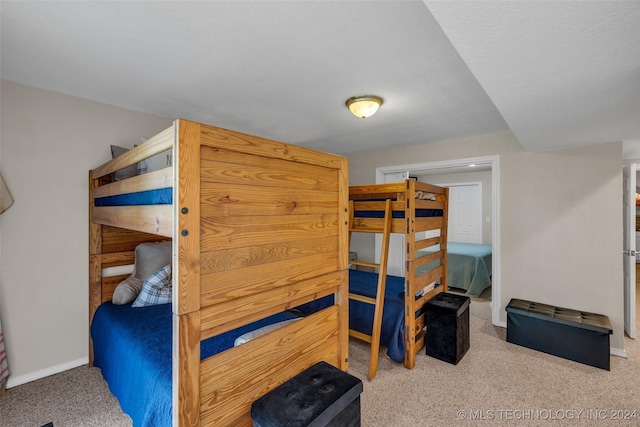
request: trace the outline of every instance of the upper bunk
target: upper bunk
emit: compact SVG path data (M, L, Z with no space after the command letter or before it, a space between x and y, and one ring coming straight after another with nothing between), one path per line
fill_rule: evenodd
M405 234L412 232L417 232L441 229L445 221L445 212L447 200L447 189L426 183L416 181L412 179L408 179L402 182L394 183L353 186L349 187L349 198L353 203L354 229L381 228L381 223L384 219L385 201L389 198L392 202L392 218L391 232Z

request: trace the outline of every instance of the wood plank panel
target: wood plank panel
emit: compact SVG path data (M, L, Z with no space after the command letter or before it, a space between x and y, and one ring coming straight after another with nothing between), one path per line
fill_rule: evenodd
M389 198L394 199L399 199L399 193L404 194L406 188L404 182L393 183L369 185L353 186L349 186L349 199L352 200L361 199L380 198L385 199Z
M243 153L220 149L214 149L203 147L201 165L201 178L202 182L236 184L254 186L288 188L292 190L315 190L336 192L338 184L338 170L279 159L264 157L258 157Z
M177 156L174 160L174 176L177 186L174 190L174 209L173 213L177 219L173 232L175 236L173 244L173 292L172 296L173 310L178 314L189 313L200 309L200 266L201 236L208 230L202 230L200 222L200 208L201 204L200 185L201 124L180 120L177 123L178 142L174 150Z
M415 231L417 232L429 230L442 229L443 225L443 217L417 217L415 220Z
M202 274L206 274L264 264L310 255L331 253L337 251L335 237L331 236L315 239L289 241L278 243L242 247L238 248L225 248L201 253L200 261Z
M233 425L234 419L249 410L251 403L277 386L318 361L326 360L333 365L337 365L338 333L336 326L338 319L338 309L332 306L247 343L214 356L202 362L201 403L202 420L204 425Z
M93 222L98 224L109 225L168 237L172 237L173 227L173 205L145 205L143 206L126 206L94 207L93 212Z
M91 220L94 204L92 197L92 190L98 186L98 179L94 179L92 171L89 171L88 195L89 203L88 209L89 215L88 221L89 225L88 233L89 237L88 246L89 258L88 293L89 297L88 302L88 321L90 325L96 310L101 301L101 273L102 269L100 256L102 245L102 230L103 226L93 223ZM88 341L88 351L89 365L93 366L94 357L92 340L89 332Z
M337 253L328 253L290 259L263 265L253 266L241 269L229 270L201 276L201 305L206 306L216 304L232 299L244 297L294 283L314 277L336 271L338 263Z
M139 145L110 161L93 170L93 178L99 178L128 166L135 164L152 156L160 153L172 148L175 137L175 130L173 125Z
M120 282L129 276L129 274L124 274L126 275L121 275L102 278L101 295L101 303L111 301L115 289Z
M142 232L115 227L107 226L102 226L102 254L117 252L130 251L135 250L136 246L145 242L153 242L170 240L170 238Z
M253 293L241 298L237 298L220 305L214 305L201 310L201 317L202 339L209 336L213 336L260 319L296 306L292 301L309 300L314 300L338 291L339 287L342 283L343 277L341 272L331 272L333 273L315 277L285 286L272 289L259 293Z
M125 251L119 252L109 253L101 255L101 260L102 268L106 268L110 267L128 265L134 264L135 260L135 251Z
M444 209L444 203L441 201L434 201L428 200L416 199L415 202L415 208L418 209L427 209L440 210Z
M202 144L206 145L213 148L237 151L263 157L280 159L310 165L320 166L332 169L339 169L342 165L344 158L336 155L294 145L291 145L256 136L245 134L211 126L202 125Z
M416 290L421 289L434 281L438 279L442 279L444 270L442 265L438 266L433 269L423 273L415 277L415 280L413 284L414 288L412 291L414 294Z
M338 307L339 315L338 330L339 338L338 363L336 366L343 370L347 370L349 366L349 300L348 295L349 291L348 287L349 273L348 269L346 269L341 271L341 284L337 294L335 303Z
M201 229L201 246L203 251L210 251L222 247L233 248L244 247L248 245L260 245L272 243L280 243L300 239L314 239L338 235L338 213L332 214L272 216L216 217L201 217L200 221Z
M137 192L168 188L173 188L173 170L170 166L162 169L111 183L98 187L93 190L93 197L98 198Z
M355 230L359 232L379 232L382 228L384 220L383 218L355 218L352 225ZM405 234L407 230L406 222L404 218L396 218L391 220L391 233L398 233Z
M435 237L416 241L416 251L418 251L435 245L440 244L441 240L440 236L436 237Z
M172 417L174 426L200 426L200 382L201 378L200 363L200 341L199 337L200 323L200 313L196 311L181 315L173 314L172 319L173 325L172 330L173 336L172 359L173 406Z
M355 211L377 211L381 216L381 220L384 214L386 207L386 201L354 201L354 207ZM391 205L393 211L404 211L405 207L405 203L402 201L392 201Z
M202 202L201 215L205 217L214 216L274 215L308 214L312 213L319 214L336 213L338 209L338 201L336 192L310 190L300 191L294 191L290 188L278 187L261 187L259 191L254 187L244 185L211 183L202 183L201 190Z
M419 191L435 193L437 195L441 195L445 193L444 187L437 186L427 183L416 181L414 181L413 184L415 186L415 190L419 190Z
M102 301L101 274L100 255L89 255L89 287L88 291L89 295L89 325L91 325L95 312ZM89 346L88 357L89 355L89 366L93 366L94 357L92 340L89 332L88 342Z
M446 255L444 253L442 250L440 250L438 251L421 256L415 259L415 267L418 268L423 266L434 261L439 260Z

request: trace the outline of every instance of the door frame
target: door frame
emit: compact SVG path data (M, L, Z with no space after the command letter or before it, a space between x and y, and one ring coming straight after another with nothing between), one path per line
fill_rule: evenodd
M392 173L411 172L411 173L430 170L442 169L444 174L446 169L468 166L472 164L479 165L491 165L492 205L492 286L491 290L492 296L490 305L492 310L492 324L499 326L506 327L506 322L500 320L501 309L501 256L500 225L500 155L488 156L419 163L380 167L376 168L376 183L383 183L385 174Z
M636 339L636 309L636 259L635 252L640 248L636 248L636 233L635 229L636 209L635 199L636 189L636 176L638 169L636 161L625 161L623 165L623 217L624 221L623 228L623 285L624 289L623 293L624 297L624 330L630 338ZM627 183L629 187L629 194L626 193L627 189Z

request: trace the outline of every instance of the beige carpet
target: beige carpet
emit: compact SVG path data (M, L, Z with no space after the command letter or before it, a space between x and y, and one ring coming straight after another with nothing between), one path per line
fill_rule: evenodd
M368 345L354 340L350 344L350 373L362 379L364 384L362 398L362 426L390 427L441 426L483 426L487 425L522 426L551 424L559 426L606 425L640 426L640 342L627 339L625 344L629 359L611 356L611 371L606 371L537 352L505 342L505 329L491 325L489 301L474 299L470 307L470 349L457 366L426 356L423 351L418 355L415 369L409 370L381 356L377 378L372 381L366 380L368 361ZM0 400L0 425L8 427L39 427L52 420L55 427L80 426L115 427L132 425L130 419L121 412L114 397L110 394L97 369L81 367L8 390ZM613 418L623 416L633 419L619 422Z
M366 380L368 345L353 341L350 345L350 372L363 380L362 415L364 426L392 426L397 427L503 425L524 426L547 424L575 426L601 424L605 421L611 425L613 418L626 415L633 419L622 422L628 425L640 425L640 344L635 341L626 339L628 359L611 356L611 372L584 365L511 344L505 341L506 330L492 325L489 302L473 299L470 308L470 349L457 366L427 356L423 353L418 354L415 369L407 370L385 358L381 360L376 378L370 382Z

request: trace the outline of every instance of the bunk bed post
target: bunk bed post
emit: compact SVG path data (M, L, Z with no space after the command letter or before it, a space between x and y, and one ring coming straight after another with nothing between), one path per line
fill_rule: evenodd
M201 326L200 309L200 147L201 128L199 124L183 120L177 120L174 124L175 140L173 151L174 165L174 218L174 231L172 272L174 288L172 305L173 316L173 396L174 404L173 419L176 426L195 426L200 424L200 330Z
M98 179L93 179L93 171L89 170L89 175L89 269L89 326L91 323L95 312L101 303L102 295L102 259L101 255L102 249L102 225L94 223L92 220L94 203L93 191L98 185ZM88 350L89 366L93 366L93 347L91 337L89 332L89 346Z
M416 207L415 200L415 180L409 179L405 181L405 213L404 217L406 222L405 239L405 245L406 249L405 258L405 341L406 343L404 363L406 368L413 369L415 365L416 341L415 294L415 253L416 249L415 240L415 211Z
M349 327L349 291L348 287L349 275L349 262L350 238L349 228L353 214L352 204L349 200L348 169L348 162L347 158L340 158L340 165L338 182L339 188L338 212L339 216L338 220L339 244L339 253L338 268L341 272L343 286L339 286L339 293L335 297L339 307L339 349L340 353L338 358L339 362L339 368L344 371L348 371Z
M449 191L449 187L444 187L444 196L443 219L443 226L441 230L441 234L440 247L443 252L442 262L443 270L441 282L442 284L442 292L448 292L448 256L446 256L447 252L448 232L448 213Z

